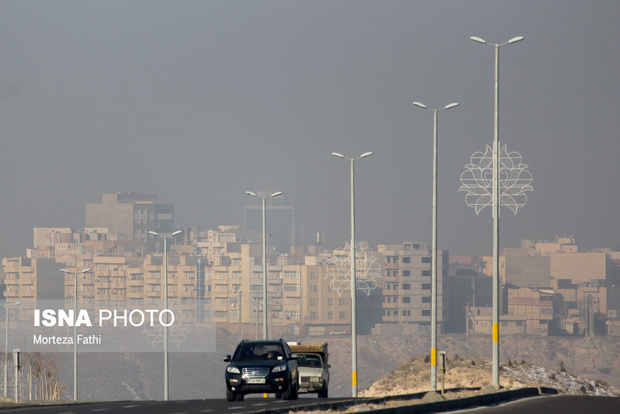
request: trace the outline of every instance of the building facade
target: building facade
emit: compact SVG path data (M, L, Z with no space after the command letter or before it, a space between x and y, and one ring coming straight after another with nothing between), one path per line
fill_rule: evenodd
M148 231L154 231L160 233L171 233L174 229L174 208L172 204L165 204L157 203L157 196L148 194L131 193L103 194L102 203L92 203L86 204L86 228L107 228L111 240L139 240L144 242L149 239Z

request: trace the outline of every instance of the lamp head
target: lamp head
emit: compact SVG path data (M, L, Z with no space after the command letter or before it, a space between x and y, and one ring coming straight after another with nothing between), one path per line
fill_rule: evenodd
M332 152L332 154L330 154L339 158L346 158L341 154L336 152Z
M427 109L427 106L420 102L415 101L412 103L416 106L423 108L423 109Z

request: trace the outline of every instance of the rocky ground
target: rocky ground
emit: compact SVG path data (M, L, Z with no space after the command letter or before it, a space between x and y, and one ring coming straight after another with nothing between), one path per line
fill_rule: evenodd
M510 360L500 365L500 384L503 389L510 389L528 387L546 387L553 388L564 394L600 396L620 396L620 391L617 387L599 380L592 380L561 369L557 369L532 365L524 360L518 361ZM411 359L403 364L399 368L361 392L360 397L377 397L391 395L407 394L428 391L430 374L430 358L426 356ZM479 388L484 393L491 382L491 362L481 359L464 358L457 355L448 355L445 376L438 368L438 390L460 388ZM472 395L473 391L456 392L456 396Z
M543 377L555 375L559 377L571 374L576 378L587 378L596 383L605 383L615 387L620 387L620 341L614 337L585 338L575 337L524 337L504 337L500 343L500 358L503 366L501 386L510 386L524 366L545 367L544 373L536 374L536 368L526 371L531 380L520 381L527 385L539 382L547 386L552 383ZM402 365L416 358L424 358L430 351L430 337L384 337L362 336L358 340L358 378L360 391L370 388L374 382L388 376ZM454 374L465 368L455 363L454 356L458 355L464 360L475 361L477 369L469 369L470 376L462 378L458 386L485 386L491 384L491 369L488 364L492 357L490 337L466 337L462 335L440 335L438 349L452 356L447 368L460 368L452 373ZM332 368L332 383L330 396L351 396L351 366L350 337L326 338L329 342ZM412 392L428 390L430 382L430 364L427 372L417 371L421 379L418 387L414 387ZM446 376L446 389L451 384L457 385ZM587 383L574 380L582 386L588 387ZM317 341L312 338L303 338L307 341Z

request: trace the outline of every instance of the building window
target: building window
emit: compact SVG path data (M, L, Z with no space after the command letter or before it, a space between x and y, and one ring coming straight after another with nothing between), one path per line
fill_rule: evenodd
M431 297L422 297L422 303L431 303Z
M422 316L429 316L431 315L431 311L429 310L422 310Z
M407 277L411 275L410 272L410 270L403 270L402 275L405 277Z
M346 313L344 312L339 312L339 319L345 319L346 317Z
M431 284L429 283L423 283L422 286L422 290L430 290L431 288Z
M411 298L407 296L403 297L402 298L402 302L405 303L411 303Z
M411 262L411 258L407 256L403 257L402 258L402 263L409 263Z
M425 276L431 276L431 271L429 270L422 270L422 274L420 275Z
M402 289L405 290L410 290L410 284L408 283L403 283L402 285Z
M431 257L427 256L423 257L422 258L422 263L431 263Z

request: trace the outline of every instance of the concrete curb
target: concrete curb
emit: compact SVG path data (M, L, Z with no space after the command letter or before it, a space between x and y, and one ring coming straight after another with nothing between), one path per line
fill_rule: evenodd
M385 414L434 413L474 407L492 405L520 399L546 395L555 395L559 393L556 389L544 387L533 387L502 391L462 398L423 403L418 402L429 392L374 398L360 398L330 403L305 404L301 406L255 411L253 413L285 414L295 410L314 411L342 410L363 404L381 404L391 401L398 401L415 400L415 403L402 405L393 407L377 408L372 409L372 412ZM481 388L455 388L445 392L455 392L469 390L477 390Z

